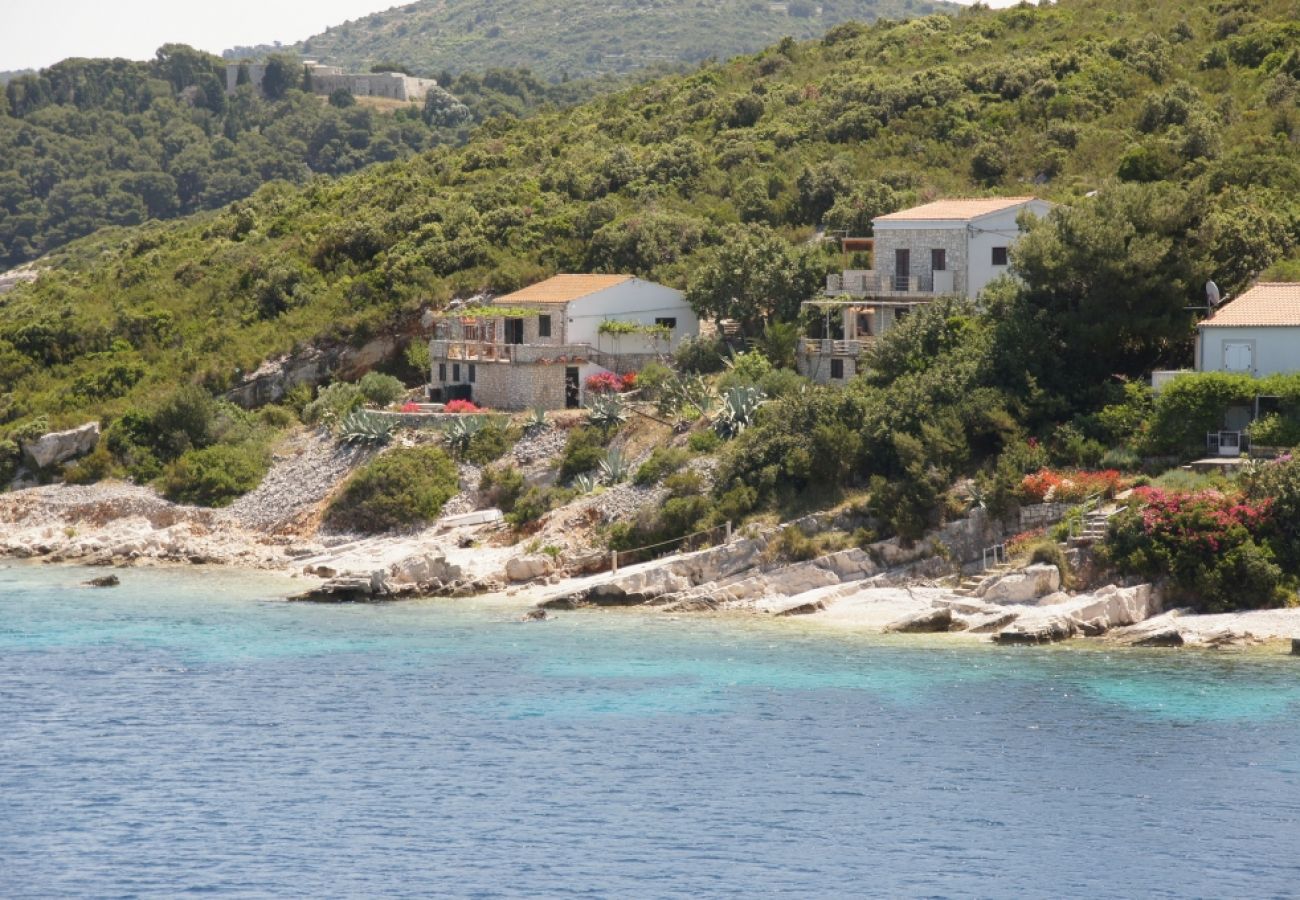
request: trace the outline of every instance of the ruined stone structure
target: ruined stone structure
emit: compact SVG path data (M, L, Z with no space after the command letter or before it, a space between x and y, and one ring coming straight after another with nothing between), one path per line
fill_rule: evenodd
M313 61L303 63L309 73L311 90L314 94L327 96L340 89L346 89L355 96L374 96L403 101L421 101L430 89L437 86L436 80L420 78L394 72L370 73L346 73L339 67L321 65ZM231 63L226 67L226 91L233 94L237 87L241 67L247 70L249 83L260 92L267 66L262 63Z

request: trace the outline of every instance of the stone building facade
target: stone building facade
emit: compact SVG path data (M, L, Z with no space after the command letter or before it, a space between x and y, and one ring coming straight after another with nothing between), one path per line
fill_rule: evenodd
M436 80L420 78L394 72L370 73L346 73L339 67L321 65L307 60L304 65L310 75L311 93L327 96L340 89L347 90L355 96L373 96L402 101L422 101L430 89L437 86ZM226 91L233 94L238 86L240 68L246 69L249 83L259 92L267 71L264 63L233 63L226 66Z

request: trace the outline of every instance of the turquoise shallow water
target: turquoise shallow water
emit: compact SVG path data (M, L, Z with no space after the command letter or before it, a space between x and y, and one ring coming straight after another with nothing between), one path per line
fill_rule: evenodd
M279 602L285 583L218 572L127 570L119 589L83 589L88 570L13 565L0 569L0 896L172 896L195 893L241 896L844 896L1241 897L1294 895L1300 874L1300 661L1273 654L1225 655L1056 648L1008 650L933 640L846 637L785 622L765 623L619 612L573 612L542 623L519 623L517 608L494 601L429 601L380 606L306 606Z

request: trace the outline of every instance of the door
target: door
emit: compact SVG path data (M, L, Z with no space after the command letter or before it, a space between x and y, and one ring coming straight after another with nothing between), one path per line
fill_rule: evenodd
M579 407L579 369L576 367L566 367L565 372L565 406L570 409Z
M505 325L505 343L510 344L523 344L524 340L524 323L522 318L507 318L504 323Z
M895 291L906 292L909 286L910 274L910 250L901 248L895 250L895 282L894 287Z

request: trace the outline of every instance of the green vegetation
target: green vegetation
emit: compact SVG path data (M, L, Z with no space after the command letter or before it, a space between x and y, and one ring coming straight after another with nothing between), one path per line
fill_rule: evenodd
M526 73L500 71L444 83L453 92L463 86L465 97L439 89L423 105L409 104L384 111L359 105L347 91L335 92L326 103L306 91L300 63L291 56L273 56L264 98L246 85L230 96L225 93L225 61L183 45L167 44L148 63L114 59L69 59L42 71L11 78L0 93L0 270L30 260L105 226L129 226L218 208L248 196L268 181L305 184L317 175L344 175L375 163L404 159L441 143L461 144L474 124L498 115L524 115L547 104L575 102L611 85L548 87Z
M531 0L510 0L487 7L464 0L422 0L335 26L299 44L302 53L361 70L375 60L396 61L413 70L434 72L480 70L498 66L529 68L551 81L633 70L666 62L691 63L751 52L788 35L803 39L819 35L835 24L852 19L870 21L879 16L922 15L957 8L940 0L833 0L818 4L797 0L781 7L730 0L707 4L691 4L677 0L611 5L590 0L571 0L557 16L555 6ZM446 73L438 77L445 85L451 78Z
M596 471L605 455L605 448L611 436L603 429L595 427L576 427L569 432L561 458L559 478L563 482L569 482L575 475Z
M423 526L436 519L445 503L460 490L456 465L439 447L395 448L379 456L351 477L341 492L331 503L326 513L325 523L334 529L373 533Z

